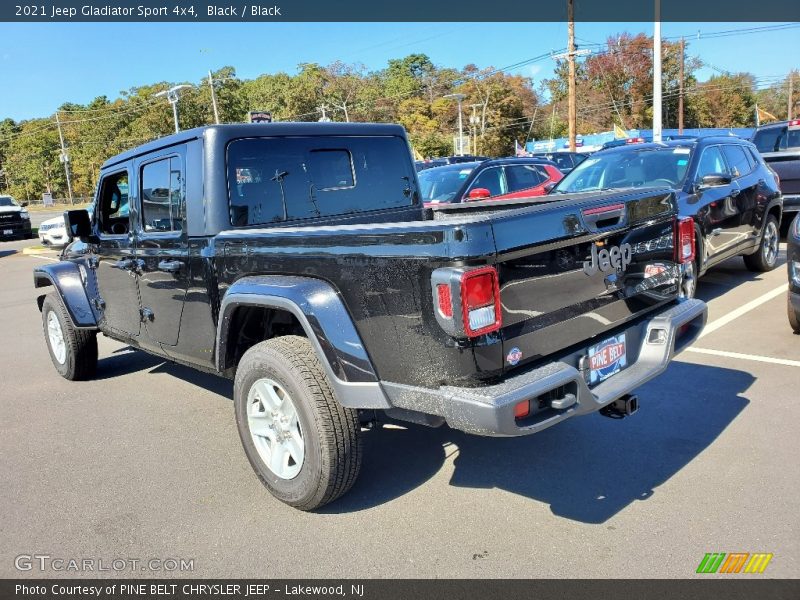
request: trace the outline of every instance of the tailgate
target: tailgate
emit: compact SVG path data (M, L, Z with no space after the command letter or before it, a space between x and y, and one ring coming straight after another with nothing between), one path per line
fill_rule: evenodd
M500 215L493 221L500 285L504 370L519 367L576 344L589 345L601 340L604 333L675 299L678 293L679 269L673 258L675 197L668 189L629 192L578 194L565 201Z

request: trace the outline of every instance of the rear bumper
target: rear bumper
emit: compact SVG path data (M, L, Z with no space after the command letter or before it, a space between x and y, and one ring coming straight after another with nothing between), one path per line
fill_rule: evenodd
M587 384L583 373L574 366L576 354L509 378L499 384L475 388L444 386L435 390L388 383L381 384L392 406L425 414L440 416L452 427L469 433L491 436L519 436L535 433L571 417L596 411L627 394L664 371L674 355L697 339L707 320L707 309L704 302L694 299L684 301L622 331L639 341L638 352L628 351L635 359L623 370L591 388ZM525 399L542 408L518 423L514 416L514 406ZM663 342L650 343L650 333L658 329L664 330ZM553 408L552 399L556 405L572 403L564 408ZM575 397L564 402L570 393Z

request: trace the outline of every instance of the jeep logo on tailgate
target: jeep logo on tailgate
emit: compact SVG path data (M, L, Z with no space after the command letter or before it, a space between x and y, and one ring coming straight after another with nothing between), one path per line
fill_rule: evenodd
M598 250L596 245L591 245L591 256L589 260L583 262L583 269L586 274L590 276L594 274L599 270L603 272L610 272L615 271L624 272L631 261L632 253L632 249L630 243L623 243L620 247L612 246Z

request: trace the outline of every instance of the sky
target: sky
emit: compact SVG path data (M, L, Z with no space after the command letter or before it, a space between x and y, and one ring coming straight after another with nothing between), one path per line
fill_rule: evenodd
M0 28L0 117L18 120L51 115L64 102L87 103L97 96L118 97L121 90L162 81L199 81L209 70L234 65L240 78L252 78L264 73L296 73L299 63L314 62L325 65L337 60L364 64L370 71L385 67L388 59L424 52L439 66L460 68L467 64L501 68L547 53L560 51L566 46L567 28L565 23L119 23L1 23ZM786 75L790 69L800 67L800 23L778 30L718 35L722 32L777 25L773 23L663 23L663 37L687 36L687 54L697 56L714 67L701 69L697 75L701 81L720 71L750 72L768 82ZM577 45L605 42L606 38L624 32L653 34L653 23L580 23L576 24ZM534 86L551 75L555 61L548 57L507 71L535 78Z

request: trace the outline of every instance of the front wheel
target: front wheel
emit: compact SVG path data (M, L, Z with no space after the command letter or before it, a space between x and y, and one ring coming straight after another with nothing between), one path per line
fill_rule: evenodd
M52 362L61 376L69 380L87 380L95 375L98 358L98 348L95 330L78 329L73 326L65 307L54 291L45 297L42 307L43 328L48 349Z
M352 487L360 470L362 451L358 411L342 407L336 399L309 340L298 336L283 336L256 344L244 354L237 368L234 386L234 401L237 426L246 455L260 480L278 500L302 510L314 510L340 497Z
M795 334L800 334L800 311L797 310L792 303L789 295L787 295L787 310L789 323L793 330Z
M765 272L773 270L777 264L780 237L779 234L778 222L774 215L769 215L766 220L759 249L753 254L743 256L746 267L751 271L758 272Z

